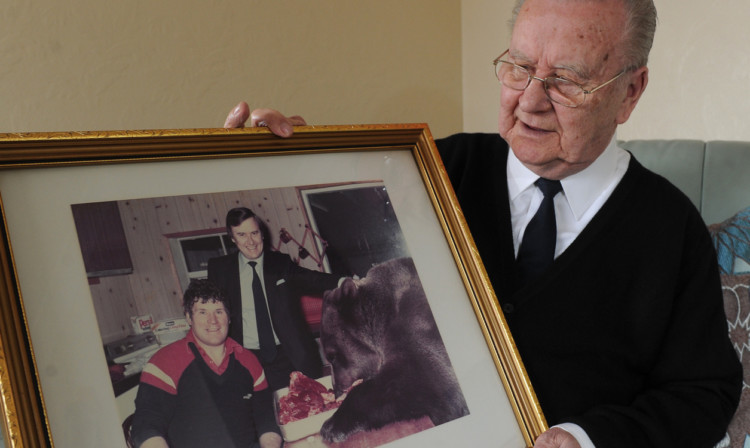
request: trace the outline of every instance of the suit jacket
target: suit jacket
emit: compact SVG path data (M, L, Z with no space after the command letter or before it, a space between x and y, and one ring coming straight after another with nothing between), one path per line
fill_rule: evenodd
M321 295L325 291L337 287L339 278L334 275L306 269L295 264L287 254L266 250L263 257L263 278L271 319L277 336L294 367L309 376L316 377L320 375L321 363L317 346L304 317L300 304L300 295ZM230 324L229 337L243 343L242 300L240 283L238 253L228 255L208 260L208 278L224 291L230 306Z

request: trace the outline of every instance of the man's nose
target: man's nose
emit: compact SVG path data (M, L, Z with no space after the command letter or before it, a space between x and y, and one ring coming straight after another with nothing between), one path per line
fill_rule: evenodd
M532 76L529 84L523 92L519 99L519 103L524 110L528 111L545 110L551 107L551 102L548 97L546 92L544 79Z

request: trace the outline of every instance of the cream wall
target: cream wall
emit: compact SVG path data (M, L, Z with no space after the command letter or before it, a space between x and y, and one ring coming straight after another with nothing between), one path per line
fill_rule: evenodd
M657 0L656 4L660 18L653 51L649 62L651 73L650 84L639 108L620 133L623 138L681 137L703 139L750 140L750 52L747 45L750 40L750 0Z
M500 87L491 62L508 47L510 32L508 22L515 0L461 0L462 22L462 78L464 106L463 113L464 130L468 132L497 132L497 121Z
M618 138L625 139L675 138L750 140L750 53L747 42L750 38L750 0L655 0L659 18L654 46L650 58L650 82L643 98L628 122L618 130ZM464 128L468 131L495 132L499 89L489 63L508 45L509 32L507 22L514 0L462 0L463 41L462 47L464 102Z
M251 1L237 3L165 0L159 2L82 0L75 2L5 0L0 15L0 132L208 127L221 125L226 112L241 98L254 105L270 105L288 113L302 114L312 123L428 122L437 137L462 130L495 132L499 90L489 62L508 45L507 19L514 0L319 1ZM750 9L749 0L656 0L660 21L651 61L651 83L630 121L621 128L619 138L679 138L750 140L750 54L746 47Z
M101 0L54 1L3 0L0 15L0 132L212 127L222 125L227 112L240 100L303 115L313 123L338 124L392 122L429 122L436 136L461 131L460 0L386 0L371 2L341 0L212 2L200 0L121 1Z

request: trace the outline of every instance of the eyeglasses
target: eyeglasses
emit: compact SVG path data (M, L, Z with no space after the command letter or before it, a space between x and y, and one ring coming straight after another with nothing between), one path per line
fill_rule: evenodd
M554 77L540 78L533 75L525 68L514 63L501 59L510 51L508 49L492 62L495 68L496 76L503 86L514 90L521 91L525 90L529 85L533 79L542 82L547 97L552 101L563 106L573 108L577 107L584 103L587 95L591 94L611 83L624 74L627 70L622 71L608 81L590 90L586 90L582 85L567 79L559 77Z

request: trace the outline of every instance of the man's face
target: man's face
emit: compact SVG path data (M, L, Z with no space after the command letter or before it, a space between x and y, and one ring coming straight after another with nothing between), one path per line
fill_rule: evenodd
M645 86L648 70L644 67L634 72L627 72L618 80L587 96L583 104L573 109L551 102L547 97L541 82L533 79L524 92L502 87L499 121L499 132L509 144L520 161L538 175L553 179L560 179L575 173L590 165L604 150L613 136L617 125L626 121ZM508 60L527 68L533 75L542 78L553 76L563 77L582 85L589 90L609 80L625 68L621 38L624 32L625 9L618 0L590 1L527 0L518 15L512 35ZM638 76L642 76L640 84L632 85L639 80Z
M251 260L256 259L262 255L263 251L263 236L255 217L251 217L243 221L240 225L231 227L232 235L232 240L237 246L240 251L246 258Z
M226 309L223 303L212 300L209 300L204 303L199 300L192 305L192 317L186 314L186 319L191 326L194 335L197 341L204 346L211 347L217 347L223 345L228 335L229 323L229 317Z

